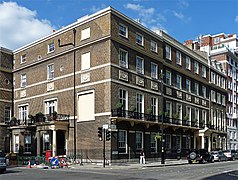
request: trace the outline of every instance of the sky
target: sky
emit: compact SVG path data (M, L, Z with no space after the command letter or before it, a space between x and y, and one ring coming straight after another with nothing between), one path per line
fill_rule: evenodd
M9 49L14 50L33 41L52 33L53 30L57 30L74 22L79 18L83 16L92 14L100 10L110 6L124 14L130 18L135 20L139 19L142 25L156 32L161 29L183 44L187 40L191 39L195 40L197 36L202 35L210 34L212 35L220 33L231 34L238 34L238 0L22 0L2 1L0 0L0 47L4 47Z

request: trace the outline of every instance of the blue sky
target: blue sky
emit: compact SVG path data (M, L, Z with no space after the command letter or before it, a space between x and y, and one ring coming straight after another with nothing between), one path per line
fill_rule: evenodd
M140 22L148 28L155 31L162 29L182 43L186 40L190 39L194 39L200 34L217 34L223 32L229 34L235 33L238 34L238 0L132 0L128 1L124 0L18 0L12 1L0 1L0 45L10 49L15 49L50 33L54 29L58 29L62 27L74 22L79 18L85 15L93 13L101 9L111 6L132 19L140 19Z

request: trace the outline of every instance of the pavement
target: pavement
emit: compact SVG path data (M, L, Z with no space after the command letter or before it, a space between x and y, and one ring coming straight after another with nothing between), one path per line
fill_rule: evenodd
M184 165L188 164L188 161L185 159L175 160L177 159L167 159L166 161L165 159L165 164L161 164L160 160L156 162L154 161L147 161L146 164L141 164L133 162L121 163L114 163L111 165L106 165L105 168L116 169L136 169L150 167L160 167L173 166ZM69 168L76 169L82 169L99 168L103 168L103 164L101 163L89 163L91 164L75 165L70 165Z
M179 159L181 160L173 159L166 159L165 162L165 164L161 164L161 162L160 160L156 161L148 161L144 164L140 164L136 162L115 163L114 163L110 165L106 165L105 168L104 168L102 163L84 163L80 165L81 164L72 164L68 166L68 168L72 169L112 169L139 169L149 167L160 167L173 166L184 165L188 164L188 161L185 159ZM52 168L48 166L43 164L39 164L41 165L32 165L30 168L48 169ZM20 167L24 168L28 168L30 167L28 166L21 166ZM10 167L8 166L8 168L12 168ZM56 167L54 168L59 168L57 167ZM67 167L65 167L63 168L67 168Z

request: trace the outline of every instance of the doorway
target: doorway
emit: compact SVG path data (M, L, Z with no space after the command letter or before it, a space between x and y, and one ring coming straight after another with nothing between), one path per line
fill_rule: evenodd
M63 130L57 130L56 134L57 140L57 155L64 155L66 154L65 149L65 134Z

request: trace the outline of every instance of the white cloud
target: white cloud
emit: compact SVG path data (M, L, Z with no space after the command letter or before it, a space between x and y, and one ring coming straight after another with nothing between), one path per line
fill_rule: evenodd
M106 6L105 4L101 4L101 5L97 7L98 6L93 6L90 8L90 12L94 13L103 9L107 7Z
M145 8L142 6L138 4L135 4L129 3L123 6L127 9L129 9L135 11L138 13L138 18L140 19L141 23L141 24L146 25L152 24L157 21L156 20L154 16L155 12L155 9L153 8Z
M175 16L180 19L183 20L184 19L184 15L180 12L179 13L175 11L173 11L174 16Z
M181 12L172 11L174 16L181 20L185 22L187 22L191 20L191 17L187 17Z
M238 23L238 14L235 18L235 22Z
M157 24L157 26L153 26L151 29L151 30L160 35L162 33L159 31L165 31L163 32L168 33L168 31L166 30L167 29L162 26L163 25Z
M44 19L37 19L37 12L35 11L30 10L24 7L20 6L15 2L3 2L1 3L0 4L0 36L0 46L8 48L13 50L33 41L38 39L46 35L51 33L53 29L54 29L49 21Z
M158 20L158 21L167 22L167 20L165 16L161 14L157 14Z
M178 7L181 9L185 9L189 7L189 3L184 0L179 0L178 3Z

